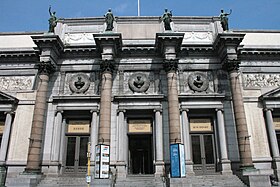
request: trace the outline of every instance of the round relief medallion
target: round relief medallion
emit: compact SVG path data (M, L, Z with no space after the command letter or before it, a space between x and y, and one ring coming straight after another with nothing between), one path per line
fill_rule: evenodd
M85 74L81 73L74 75L70 78L69 83L70 91L71 89L72 93L85 93L88 89L90 85L89 77Z
M129 88L134 92L142 93L147 91L150 85L150 82L146 75L142 73L136 73L132 75L131 75L128 82L129 84Z
M209 86L209 81L205 74L201 72L197 72L190 74L188 78L188 82L190 89L192 89L194 91L198 92L202 92L207 90Z

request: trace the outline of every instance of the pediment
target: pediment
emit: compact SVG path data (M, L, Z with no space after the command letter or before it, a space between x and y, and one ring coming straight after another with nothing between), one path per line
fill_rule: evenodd
M10 95L0 91L0 102L3 103L8 103L6 104L11 103L17 103L18 101L18 99Z
M272 90L260 96L260 99L263 99L261 100L266 99L272 99L279 98L280 100L280 87L277 88Z

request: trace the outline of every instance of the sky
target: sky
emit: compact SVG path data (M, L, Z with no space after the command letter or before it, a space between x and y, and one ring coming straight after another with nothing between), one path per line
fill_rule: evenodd
M0 0L0 32L39 32L48 30L48 24L49 14L48 9L50 4L52 7L52 11L56 11L56 16L59 18L71 18L94 17L99 17L104 15L110 7L115 16L137 16L137 8L138 0ZM280 0L140 0L140 16L161 16L163 13L165 8L172 10L173 16L219 16L221 8L228 13L232 8L232 13L229 17L229 25L230 29L280 30Z

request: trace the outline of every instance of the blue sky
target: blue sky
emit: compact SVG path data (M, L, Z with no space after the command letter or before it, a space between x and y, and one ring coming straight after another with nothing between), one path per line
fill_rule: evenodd
M52 10L56 12L57 17L62 18L91 17L97 17L102 16L107 12L108 8L111 8L115 16L137 16L137 0L0 0L0 32L11 32L34 31L48 31L48 20L49 16L48 9L49 5L52 5ZM230 15L229 25L230 29L259 29L280 30L280 0L159 0L140 0L141 16L161 16L165 8L171 9L173 12L173 16L218 16L222 8L227 12L232 9L232 15Z

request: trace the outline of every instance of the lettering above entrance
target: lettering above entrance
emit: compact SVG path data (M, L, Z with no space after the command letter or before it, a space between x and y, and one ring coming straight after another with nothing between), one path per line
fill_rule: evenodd
M210 117L209 119L205 118L207 119L190 119L190 131L193 132L211 132L213 131Z
M129 120L128 123L128 132L131 133L152 133L151 121L149 120Z
M275 130L280 130L280 119L278 116L277 118L273 118L274 123L275 127Z
M76 121L72 120L74 121L69 121L68 127L68 131L67 132L71 134L89 134L90 132L90 126L88 121Z
M128 81L129 84L129 88L132 89L130 90L134 92L141 93L146 92L149 88L150 84L150 81L145 74L141 73L136 73L132 75L131 75Z

